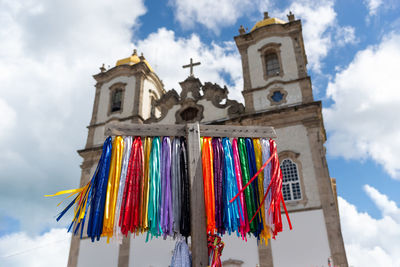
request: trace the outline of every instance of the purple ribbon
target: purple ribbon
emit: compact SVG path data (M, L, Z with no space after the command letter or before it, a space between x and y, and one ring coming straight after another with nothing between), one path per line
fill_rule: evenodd
M162 191L161 218L161 227L165 238L168 235L173 235L172 227L173 225L172 196L171 198L171 143L169 137L164 137L162 144L162 151L161 156L162 160L161 162L162 166L161 169Z
M221 138L212 138L213 155L214 175L214 183L215 205L215 215L216 227L219 234L224 234L225 228L223 218L224 211L223 198L223 188L224 166L224 155Z

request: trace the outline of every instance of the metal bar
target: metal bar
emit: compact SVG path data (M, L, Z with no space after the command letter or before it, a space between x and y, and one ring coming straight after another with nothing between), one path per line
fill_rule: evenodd
M187 133L188 155L188 166L190 182L191 229L191 240L192 262L192 267L206 267L208 264L208 250L207 243L206 222L203 184L201 152L200 143L200 131L198 122L186 126Z
M152 124L135 124L114 123L106 125L105 134L106 135L141 136L186 136L186 126L177 124L172 125ZM276 133L273 127L257 126L246 126L224 125L200 125L200 136L215 137L229 137L233 138L242 137L259 138L257 137L270 138L276 138Z

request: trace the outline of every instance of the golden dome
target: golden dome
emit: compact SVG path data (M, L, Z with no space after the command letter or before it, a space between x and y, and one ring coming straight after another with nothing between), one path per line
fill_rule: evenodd
M137 54L137 50L135 48L133 54L129 57L121 59L116 62L116 66L125 65L134 65L140 62L144 62L150 70L151 71L153 72L153 70L147 61L143 56L143 55L139 57Z
M276 18L271 18L268 16L268 12L265 12L264 15L264 19L256 23L254 27L250 30L253 31L258 28L268 25L275 24L285 24L286 22L280 19Z

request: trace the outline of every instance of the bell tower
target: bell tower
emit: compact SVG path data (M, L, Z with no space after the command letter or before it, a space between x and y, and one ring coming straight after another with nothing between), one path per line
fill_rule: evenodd
M302 32L301 21L296 19L291 12L288 16L288 22L275 18L269 17L268 12L264 12L264 19L256 23L254 27L248 32L241 26L239 30L239 35L235 37L235 41L241 56L243 73L244 86L242 94L245 100L245 106L246 112L257 112L295 104L307 103L313 101L311 82L310 78L307 73L307 58L304 47Z
M116 62L116 66L107 70L103 67L99 68L101 72L93 76L96 81L96 91L91 121L88 127L89 131L86 147L87 148L103 144L104 139L104 125L111 121L116 121L138 123L142 123L153 115L157 116L159 112L157 109L152 109L152 103L159 99L165 92L162 82L155 73L152 68L143 55L138 56L136 48L130 57L121 59Z

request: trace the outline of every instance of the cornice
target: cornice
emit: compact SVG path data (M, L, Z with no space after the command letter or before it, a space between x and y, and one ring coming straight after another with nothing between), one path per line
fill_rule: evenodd
M268 89L271 86L275 84L282 84L284 85L293 83L300 82L304 80L311 81L310 75L305 77L291 80L284 81L286 80L277 79L272 81L268 83L264 86L253 88L246 90L242 91L242 94L245 95L256 91Z
M234 37L234 39L239 49L240 50L247 49L248 46L255 43L260 40L272 36L288 36L296 32L302 31L301 20L295 20L297 21L288 22L284 24L272 24L261 27L247 33L241 34Z
M105 72L101 72L92 76L99 83L106 83L113 79L113 78L123 76L133 76L138 74L142 74L146 76L152 76L150 70L144 62L140 62L134 65L122 65L116 66L110 69ZM153 75L153 77L157 77L155 76Z

